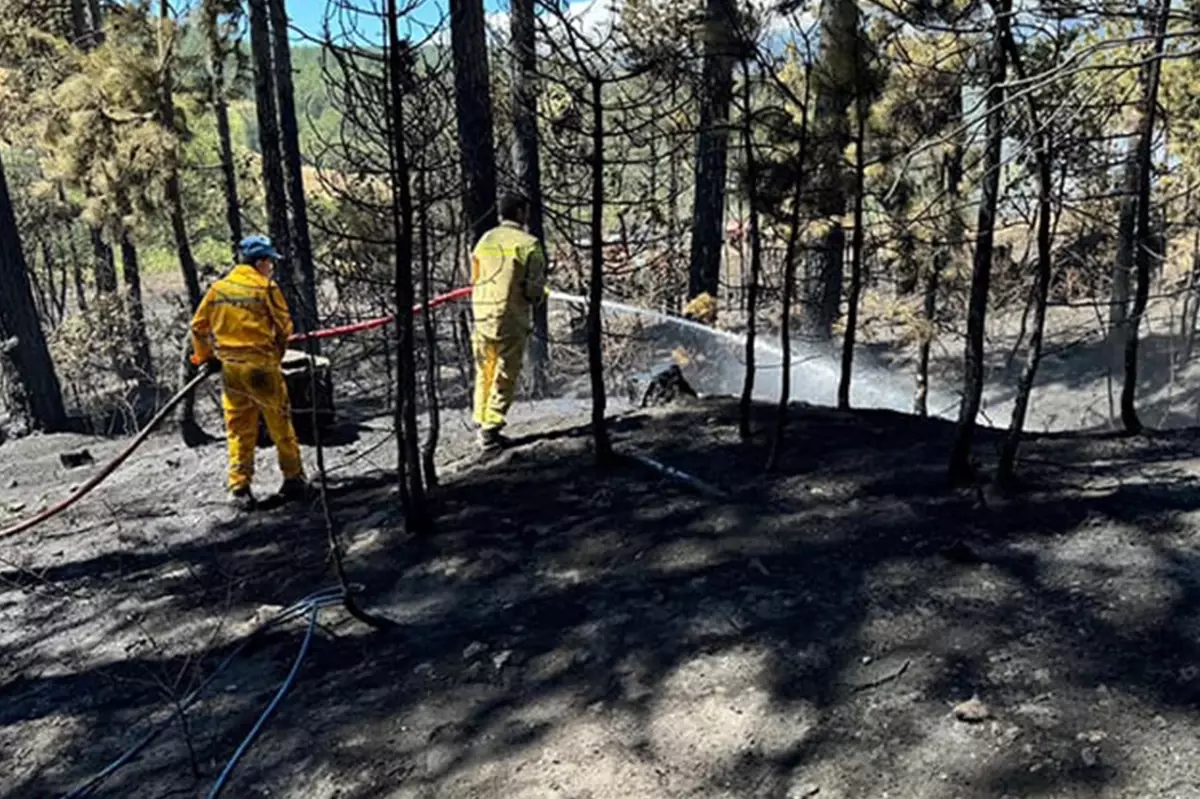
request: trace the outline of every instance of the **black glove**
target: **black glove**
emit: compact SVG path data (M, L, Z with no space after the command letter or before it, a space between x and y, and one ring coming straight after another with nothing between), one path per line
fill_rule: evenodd
M219 359L214 357L207 360L203 366L205 374L209 376L219 374L222 370L222 365Z

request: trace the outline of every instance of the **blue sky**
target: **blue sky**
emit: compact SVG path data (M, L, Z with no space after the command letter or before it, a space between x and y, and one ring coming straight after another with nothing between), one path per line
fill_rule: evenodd
M288 0L288 12L293 24L308 34L319 35L324 21L326 5L325 0ZM408 16L415 25L424 26L434 25L446 16L447 0L397 0L397 5L402 8L412 5L414 9ZM484 4L486 12L491 13L507 9L509 0L485 0Z

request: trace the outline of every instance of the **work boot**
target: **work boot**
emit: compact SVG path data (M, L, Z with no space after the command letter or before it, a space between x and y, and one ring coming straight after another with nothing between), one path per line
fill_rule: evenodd
M490 453L499 451L511 446L511 440L503 435L500 428L484 428L479 431L478 437L480 449L485 453Z
M295 478L285 479L279 490L278 495L286 502L296 502L308 500L310 493L310 487L307 481L304 477L299 477Z
M249 512L256 509L257 503L251 491L250 487L246 486L229 491L228 497L230 505L240 512Z

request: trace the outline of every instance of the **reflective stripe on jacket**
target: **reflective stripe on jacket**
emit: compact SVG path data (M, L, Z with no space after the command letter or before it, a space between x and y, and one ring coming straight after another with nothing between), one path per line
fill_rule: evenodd
M485 234L474 248L472 255L472 305L476 333L489 338L500 339L517 334L527 334L532 327L532 307L544 300L545 284L545 259L537 239L512 222L505 221Z
M251 266L239 265L229 275L218 281L209 289L192 320L193 349L196 362L206 361L212 356L214 343L217 357L224 361L253 364L280 362L294 328L287 304L279 285Z

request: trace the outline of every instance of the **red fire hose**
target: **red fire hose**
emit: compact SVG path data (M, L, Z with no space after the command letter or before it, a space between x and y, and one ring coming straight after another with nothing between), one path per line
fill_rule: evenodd
M395 319L395 315L388 316L316 331L310 334L297 334L290 337L289 342L302 342L311 339L324 339L357 333L385 326L392 323ZM465 298L472 294L472 286L466 286L432 298L427 305L430 310L452 301ZM421 303L412 308L414 316L420 313L426 308Z
M0 530L0 538L22 533L48 520L72 506L95 488L123 464L169 414L185 396L197 387L208 376L202 371L168 401L125 449L109 462L78 489L63 500L35 515L14 523ZM310 337L320 339L360 332L384 326L395 320L394 314L389 316L348 325L316 331L311 334L294 336L289 341L303 341ZM472 287L468 286L431 298L427 307L431 310L441 305L470 296ZM413 308L414 315L425 309L426 305L418 305Z

